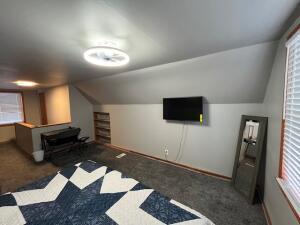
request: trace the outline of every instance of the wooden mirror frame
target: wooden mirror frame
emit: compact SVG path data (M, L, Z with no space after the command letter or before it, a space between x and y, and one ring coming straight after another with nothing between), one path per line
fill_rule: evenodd
M240 193L247 198L248 202L251 204L255 203L254 202L257 184L259 179L259 177L264 177L264 166L266 165L262 165L263 159L265 158L266 150L267 125L268 119L267 117L251 116L246 115L242 115L241 119L240 128L239 132L237 145L236 149L236 153L231 183L234 188ZM235 185L238 166L241 148L244 129L246 125L247 120L248 121L251 120L259 123L256 146L257 144L257 153L255 165L254 174L252 178L249 196L245 196L239 189L237 189ZM263 190L260 190L260 192L263 192ZM263 195L263 193L260 193L260 195Z

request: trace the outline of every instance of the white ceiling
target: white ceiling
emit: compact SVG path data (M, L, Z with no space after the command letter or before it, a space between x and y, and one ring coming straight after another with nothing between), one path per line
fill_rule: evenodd
M33 80L41 84L41 87L51 86L119 73L200 56L222 51L274 40L278 39L288 18L299 3L299 0L200 0L58 0L0 0L0 88L16 88L9 82L19 79L26 79ZM103 41L112 41L131 56L131 61L129 65L118 69L106 69L90 65L83 61L82 54L84 50Z
M269 42L267 43L259 44L221 52L186 60L123 73L117 75L83 81L79 82L75 84L84 95L94 104L161 104L164 97L204 96L207 102L212 103L255 103L263 101L266 88L272 66L277 44L277 42Z

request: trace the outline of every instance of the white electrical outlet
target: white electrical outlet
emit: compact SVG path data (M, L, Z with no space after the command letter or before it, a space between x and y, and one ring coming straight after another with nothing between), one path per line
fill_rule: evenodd
M168 149L166 147L164 151L166 156L167 154L168 156Z

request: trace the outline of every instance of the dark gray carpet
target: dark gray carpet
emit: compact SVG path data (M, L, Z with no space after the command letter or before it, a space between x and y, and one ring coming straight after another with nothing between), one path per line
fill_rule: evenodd
M212 177L196 173L170 165L135 154L128 154L119 160L115 157L122 152L109 149L99 145L93 145L77 160L80 161L90 159L120 171L126 175L139 181L168 197L180 202L198 211L210 219L217 225L266 225L267 223L264 216L261 205L249 205L245 199L231 187L229 182Z
M109 149L102 146L92 145L80 157L74 152L64 156L56 162L60 164L57 168L51 164L46 162L40 163L34 163L33 160L27 157L13 144L4 144L0 146L0 158L2 163L0 165L0 186L3 192L13 191L17 188L29 183L40 178L53 173L64 166L88 159L96 161L122 172L126 175L140 181L164 195L180 202L198 211L210 219L217 225L267 225L260 205L249 205L246 200L231 187L229 182L196 173L153 160L134 154L128 154L124 157L118 160L115 156L122 152Z
M18 188L27 184L35 181L41 178L52 174L61 169L50 163L45 162L39 163L35 163L31 156L28 155L18 148L14 142L7 143L0 143L0 194L3 193L15 191Z

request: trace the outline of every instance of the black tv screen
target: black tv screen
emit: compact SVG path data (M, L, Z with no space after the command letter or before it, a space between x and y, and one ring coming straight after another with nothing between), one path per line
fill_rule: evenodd
M200 121L200 115L203 114L203 102L202 97L186 97L182 98L164 98L163 101L163 119L168 120L172 120L191 121Z

